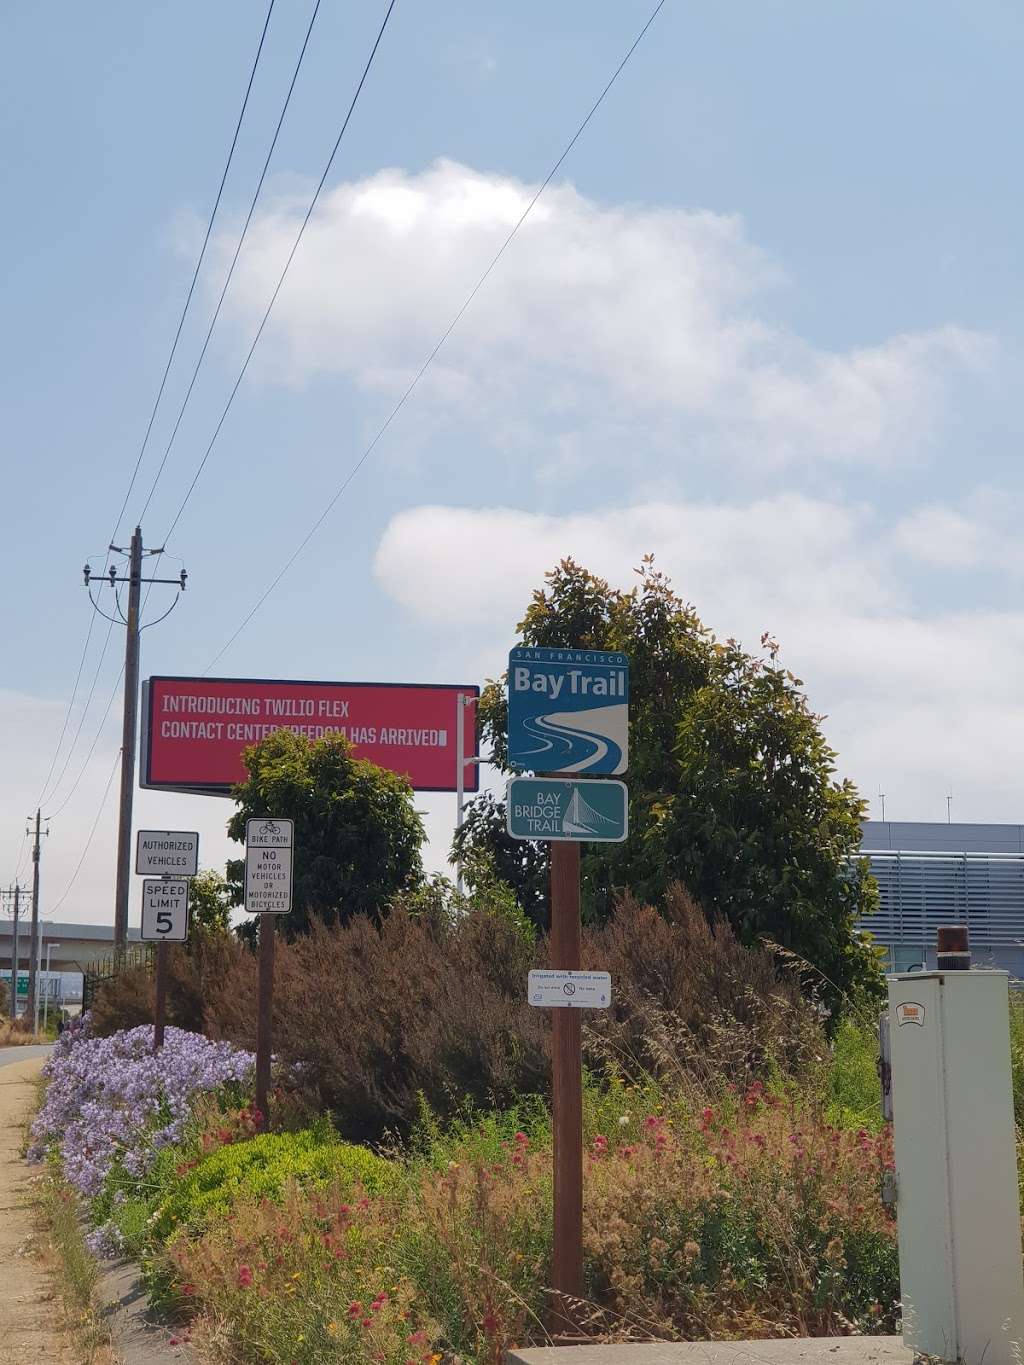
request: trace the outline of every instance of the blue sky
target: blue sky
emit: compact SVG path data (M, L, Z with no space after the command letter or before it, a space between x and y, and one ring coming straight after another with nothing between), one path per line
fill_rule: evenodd
M947 790L959 819L1021 820L1016 683L1024 625L1020 610L1020 200L1016 139L1024 14L1011 3L742 3L695 7L671 0L423 383L292 572L216 667L224 675L479 682L499 672L529 591L554 559L571 552L618 581L651 549L712 627L752 644L769 628L808 687L847 772L895 818L944 818ZM79 566L102 553L136 457L230 139L266 7L222 4L5 7L0 43L6 211L0 224L6 270L0 370L7 617L1 694L0 882L10 878L64 718L89 616ZM254 363L168 550L188 564L192 585L175 615L143 639L143 672L202 672L345 477L645 21L650 4L399 4L347 137ZM324 1L256 219L197 388L143 527L148 543L159 543L201 456L342 118L384 7ZM127 537L160 459L274 125L312 5L278 0L205 270L122 534ZM74 873L116 754L118 698L88 768L53 827L45 858L44 910L56 902ZM57 917L109 918L116 783L83 867ZM137 805L144 822L204 830L204 862L224 858L219 803L145 795ZM64 780L44 805L57 810L72 787L116 678L122 639L114 636ZM439 865L454 802L423 797ZM96 630L84 676L91 681L106 627Z

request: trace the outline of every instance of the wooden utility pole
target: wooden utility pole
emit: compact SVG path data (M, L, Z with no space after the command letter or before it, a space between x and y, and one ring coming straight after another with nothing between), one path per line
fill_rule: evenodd
M17 987L19 956L19 931L20 897L21 889L20 884L16 882L14 887L0 893L0 898L12 900L13 921L12 930L10 1002L10 1017L12 1024L16 1022L17 1014Z
M115 902L114 939L115 952L124 952L127 943L128 909L131 869L131 843L137 725L139 668L139 622L141 587L142 536L140 527L136 527L131 539L129 550L128 593L124 680L124 696Z
M34 838L32 853L33 869L32 908L28 988L25 1018L30 1028L35 1029L37 990L37 979L39 936L39 901L41 836L41 812L36 808Z
M105 574L97 578L96 583L108 583L115 595L116 617L103 612L91 592L92 572L88 562L84 567L84 581L95 609L107 619L123 623L126 627L120 793L114 917L114 953L121 957L126 949L131 868L132 820L138 723L141 584L170 584L178 587L179 595L186 587L187 573L183 568L177 578L142 578L142 561L144 556L163 555L163 548L144 550L141 527L136 526L128 547L109 546L110 551L128 556L128 575L118 575L116 565L111 564ZM128 583L127 611L121 609L118 584ZM157 619L162 620L177 603L177 596L170 609Z
M553 1307L552 1326L556 1332L573 1333L578 1332L578 1303L582 1295L582 1211L583 1171L581 1011L569 1008L552 1010L552 1107L554 1174L554 1217L552 1270ZM556 970L579 970L581 961L580 848L577 842L551 841L550 847L550 902L551 906L550 967Z

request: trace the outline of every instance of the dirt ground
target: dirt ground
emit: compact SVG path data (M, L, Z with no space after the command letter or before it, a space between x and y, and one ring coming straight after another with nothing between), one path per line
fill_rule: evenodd
M61 1329L62 1305L59 1296L55 1295L43 1257L36 1215L32 1207L32 1173L21 1157L25 1118L35 1096L34 1082L43 1060L39 1055L0 1066L0 1365L26 1365L30 1362L45 1361L57 1365L79 1365Z

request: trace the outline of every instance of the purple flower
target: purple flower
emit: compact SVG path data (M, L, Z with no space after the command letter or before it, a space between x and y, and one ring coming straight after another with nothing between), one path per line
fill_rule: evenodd
M160 1149L181 1139L193 1096L204 1091L213 1091L230 1082L245 1083L251 1079L254 1056L227 1043L215 1043L198 1034L167 1027L163 1049L154 1056L152 1026L143 1026L100 1039L89 1037L87 1026L67 1042L67 1029L42 1071L48 1082L45 1100L32 1126L31 1159L40 1160L48 1151L58 1153L66 1180L86 1198L98 1195L114 1162L120 1157L128 1174L140 1179L149 1169ZM102 1244L104 1229L97 1230L97 1243Z

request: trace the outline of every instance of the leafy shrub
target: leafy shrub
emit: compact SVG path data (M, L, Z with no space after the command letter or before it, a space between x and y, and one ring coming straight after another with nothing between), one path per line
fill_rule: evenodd
M879 1201L879 1178L892 1163L890 1136L834 1129L815 1112L756 1083L697 1110L662 1089L662 1114L644 1111L655 1089L589 1087L584 1194L585 1330L598 1339L763 1337L893 1330L899 1308L895 1226ZM481 1365L496 1365L511 1343L543 1342L551 1241L551 1136L535 1112L533 1132L511 1131L503 1115L462 1121L448 1139L426 1115L415 1154L389 1196L351 1201L342 1189L303 1194L291 1184L281 1209L246 1198L236 1202L233 1216L173 1238L166 1260L180 1302L189 1301L216 1321L224 1357L240 1362L422 1361L432 1352L450 1352ZM391 1315L397 1303L409 1317L406 1337Z
M625 895L608 924L583 934L583 966L610 971L613 983L612 1009L587 1015L591 1060L603 1059L615 1071L635 1081L650 1076L703 1081L719 1078L741 1085L775 1071L790 1075L805 1075L826 1052L825 1041L815 1009L802 995L797 977L780 968L769 951L744 947L724 919L711 924L686 890L677 884L669 888L661 913Z
M356 1139L375 1140L391 1129L407 1129L418 1112L421 1094L439 1112L448 1113L467 1097L481 1105L512 1106L519 1095L542 1092L550 1069L545 1052L547 1020L526 1005L525 981L536 951L511 921L476 910L457 920L396 910L378 927L362 916L338 928L315 927L308 935L280 948L275 968L274 1047L288 1068L298 1062L298 1084L331 1110L342 1133ZM212 1035L242 1040L255 1038L255 958L237 962L207 1004L207 1026ZM316 1001L317 1027L310 1028L310 1001Z
M387 1131L410 1132L423 1100L442 1117L455 1117L467 1102L478 1108L512 1109L523 1097L547 1094L550 1071L547 1016L526 1003L525 981L529 968L546 963L547 943L532 943L512 917L477 907L455 918L435 908L416 915L398 907L380 926L360 917L337 929L320 928L278 950L274 1010L274 1047L288 1067L298 1062L298 1085L330 1110L345 1136L378 1142ZM740 1084L775 1070L797 1073L826 1050L814 1009L801 998L797 980L778 969L768 951L741 946L727 925L709 927L698 907L679 889L672 890L664 916L626 897L606 927L584 930L584 965L612 971L613 1008L587 1022L587 1062L602 1073L642 1077L713 1070ZM210 1034L252 1047L255 1039L256 961L241 953L208 999L204 1018ZM309 1000L317 1000L317 1028L309 1027Z
M830 1120L844 1127L863 1127L878 1133L882 1127L880 1080L878 1070L878 1043L877 1026L867 1020L848 1018L840 1023L833 1041L827 1080L827 1092Z
M166 1014L167 1022L189 1032L202 1032L205 1005L232 965L245 955L245 950L232 935L193 926L188 943L183 945L168 944ZM140 967L123 972L101 984L91 1009L92 1029L95 1035L102 1036L152 1023L155 1005L155 981L148 968Z
M295 1133L265 1133L243 1142L226 1144L193 1163L174 1162L174 1152L164 1154L161 1170L153 1176L171 1192L157 1205L152 1232L157 1239L165 1239L178 1227L201 1227L226 1216L238 1201L249 1198L279 1201L288 1180L306 1188L321 1188L330 1185L350 1193L357 1186L371 1194L380 1194L394 1184L392 1165L366 1148L339 1142L330 1122L322 1121L311 1128Z

